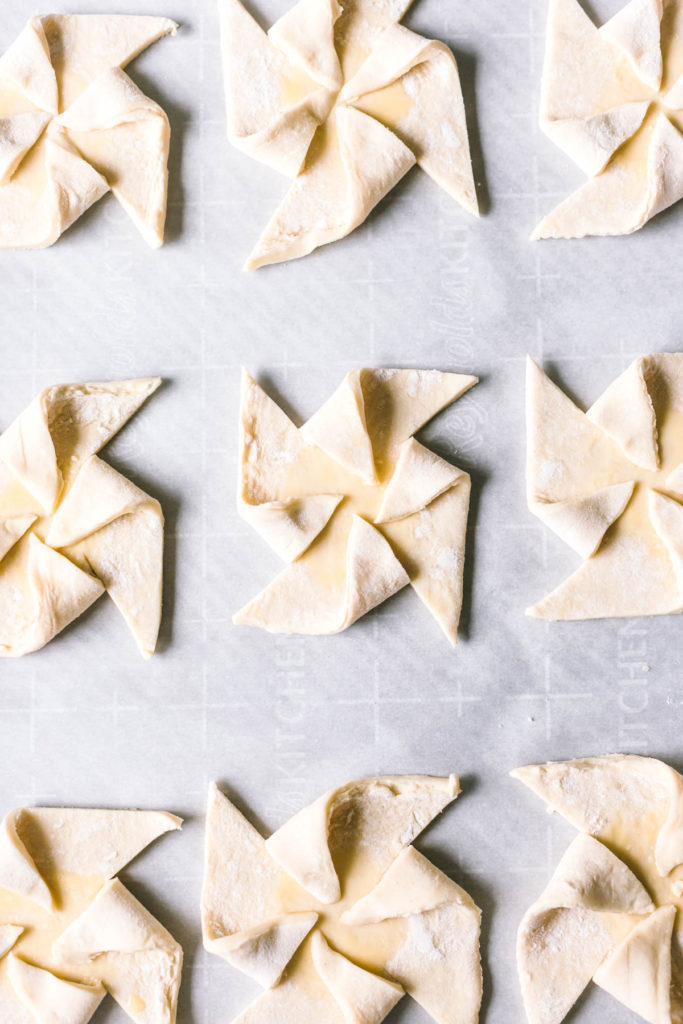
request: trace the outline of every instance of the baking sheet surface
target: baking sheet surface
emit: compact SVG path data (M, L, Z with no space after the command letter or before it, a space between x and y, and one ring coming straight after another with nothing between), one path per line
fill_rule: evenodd
M527 237L540 216L578 184L582 175L536 129L545 4L531 0L419 0L405 23L452 46L461 66L483 217L473 220L416 169L353 236L300 261L246 275L239 268L286 187L281 178L228 147L225 128L214 0L131 0L129 12L170 15L182 24L177 38L161 40L131 66L132 78L168 110L173 129L167 246L149 251L113 198L100 201L54 248L40 253L0 253L0 430L47 384L160 374L166 384L105 452L105 458L162 501L167 521L165 612L159 654L143 663L113 604L103 599L41 654L0 664L1 809L32 803L158 807L184 815L186 829L159 842L123 875L130 886L185 945L186 963L179 1024L227 1024L257 993L255 985L200 949L198 907L202 866L202 813L208 782L219 779L267 831L330 786L374 773L461 773L464 794L417 845L471 893L484 911L485 1023L503 1024L524 1019L514 965L514 932L524 910L540 892L573 831L506 774L519 764L612 751L651 753L677 763L681 758L681 620L676 617L554 625L524 618L523 611L579 564L572 552L527 512L524 496L523 358L528 351L586 406L638 353L680 349L681 204L629 238L531 245ZM355 365L418 366L477 373L481 384L424 430L423 441L471 472L474 483L461 644L453 651L409 588L339 638L282 638L231 627L231 614L280 570L279 561L234 512L239 366L246 365L294 417L307 418ZM614 1024L637 1019L595 988L570 1019ZM34 10L23 0L3 0L0 49L6 48ZM389 1019L417 1024L428 1017L406 998ZM269 22L286 9L285 0L261 0L258 12ZM109 1000L96 1015L97 1024L127 1020ZM605 18L621 4L600 0L591 11ZM80 12L104 12L98 0L78 0Z

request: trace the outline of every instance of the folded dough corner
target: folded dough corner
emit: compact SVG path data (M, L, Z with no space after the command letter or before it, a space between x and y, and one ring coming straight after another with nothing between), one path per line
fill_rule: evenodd
M304 256L316 248L345 237L365 220L372 209L416 163L469 213L477 216L477 199L472 170L464 104L457 65L451 51L441 42L428 40L399 24L411 0L382 5L374 0L300 0L265 33L238 0L219 0L228 132L231 142L245 153L292 179L290 187L247 261L247 270Z
M25 808L9 813L0 826L0 962L0 1009L3 1021L27 1024L34 1021L87 1024L108 993L135 1024L174 1024L181 977L183 949L169 933L121 883L115 875L158 837L181 827L181 819L165 812L52 808Z
M532 360L527 361L527 489L529 509L585 561L573 574L527 612L544 619L565 620L669 614L683 611L683 353L659 353L636 359L584 414Z
M439 1024L477 1024L483 982L479 956L480 913L468 894L410 844L459 794L458 778L407 776L373 778L350 783L323 795L265 840L215 785L210 788L207 815L202 920L205 947L251 977L267 990L233 1022L268 1024L289 1020L302 1024L320 1024L320 1020L380 1024L405 993L411 997Z
M680 130L680 116L683 109L682 0L631 0L600 28L595 25L579 0L550 0L541 99L541 127L547 136L574 161L590 179L552 211L536 226L532 239L579 238L589 235L621 235L631 233L683 197L683 137Z
M518 970L529 1024L561 1024L591 980L650 1024L672 1024L683 1017L682 931L680 912L683 908L683 777L662 761L635 755L609 755L526 767L511 773L581 832L567 849L544 892L527 912L519 928L517 940Z
M105 383L58 385L44 389L0 437L0 657L17 657L40 649L107 591L126 621L144 658L153 655L161 618L163 554L163 516L159 503L99 458L97 454L162 383L156 378Z
M430 451L412 437L420 427L477 383L475 376L429 370L363 369L351 371L329 400L299 429L245 371L243 375L240 430L239 512L288 565L274 581L235 615L234 624L257 626L276 633L327 634L340 632L409 583L453 644L457 642L457 630L462 603L466 532L470 492L470 476Z
M142 51L165 35L175 34L178 25L166 18L122 15L60 15L34 16L0 59L0 248L39 248L51 245L93 204L111 190L149 245L157 249L163 242L167 197L170 126L165 112L136 86L123 68Z

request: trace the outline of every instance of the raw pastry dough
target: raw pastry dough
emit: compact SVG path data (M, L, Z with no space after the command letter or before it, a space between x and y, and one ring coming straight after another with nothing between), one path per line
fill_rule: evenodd
M155 647L161 616L163 544L163 517L159 503L97 457L97 452L109 441L157 388L161 380L154 378L99 384L60 384L44 389L0 437L0 657L17 657L41 648L92 604L106 590L124 616L143 656L149 659Z
M529 1024L560 1024L591 980L651 1024L679 1024L683 1019L683 831L683 778L665 763L640 756L613 755L522 768L512 773L583 833L570 846L542 896L526 914L518 932L518 966Z
M477 201L471 165L463 99L455 58L444 44L426 39L398 24L412 0L379 4L374 0L301 0L265 33L237 0L219 0L229 137L236 147L295 180L247 262L247 269L304 256L317 247L341 238L352 232L416 162L469 212L477 215Z
M678 613L683 607L683 353L650 355L636 360L584 414L530 359L527 370L527 489L529 509L587 561L543 600L528 610L529 615L551 619L581 619Z
M235 1024L274 1024L284 1020L307 1024L379 1024L406 992L440 1024L477 1024L482 985L479 957L480 913L468 895L409 844L459 794L459 780L409 776L378 778L350 783L321 797L265 840L214 785L209 794L202 914L204 946L269 989L236 1019Z
M182 964L182 950L178 943L114 876L160 835L180 828L182 820L162 812L45 808L30 808L9 813L0 825L0 1018L4 1024L87 1024L108 992L136 1024L174 1024Z
M683 7L681 0L632 0L609 21L597 29L578 0L550 0L541 107L541 128L591 179L542 220L533 234L534 239L626 234L637 230L658 213L677 202L683 195Z
M351 371L329 400L299 430L245 371L243 375L241 418L241 455L239 512L290 566L234 617L235 624L259 626L278 633L326 634L339 632L410 582L451 642L455 644L462 601L465 539L470 490L469 475L435 455L412 438L415 431L477 382L475 377L438 371L367 369Z
M0 248L37 248L52 245L89 207L111 189L151 247L162 245L166 208L170 129L165 111L143 94L122 69L139 53L164 35L176 32L177 24L165 18L121 15L51 15L32 18L0 60Z

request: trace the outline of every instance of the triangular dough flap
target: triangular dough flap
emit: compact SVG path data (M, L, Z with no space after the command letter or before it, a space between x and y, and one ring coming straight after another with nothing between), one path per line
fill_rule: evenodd
M53 511L62 485L62 479L57 462L53 440L49 429L47 416L41 394L34 399L26 409L0 436L0 459L23 486L38 502L47 515Z
M631 822L638 829L642 819L655 813L661 815L662 826L667 822L679 821L681 782L679 774L660 761L635 755L610 755L524 767L513 771L512 776L522 782L575 827L599 837L617 823ZM664 876L680 861L665 863L663 855L657 857L658 868Z
M351 107L337 107L327 121L324 130L330 141L330 145L318 145L314 138L302 168L258 242L246 264L246 269L254 269L269 264L305 256L318 247L345 237L363 222L374 208L415 163L415 155L398 137L373 118Z
M315 932L312 938L312 955L315 968L343 1011L345 1021L355 1024L380 1024L405 993L401 986L362 969L337 952L333 951L319 932Z
M210 941L206 945L210 951L225 958L235 967L253 978L266 989L277 985L285 969L300 946L318 920L318 914L302 912L287 915L278 920L265 922L248 930Z
M365 396L366 422L376 455L381 455L392 452L442 410L454 402L478 382L478 378L470 375L430 370L391 369L364 369L361 374L361 385Z
M342 499L336 495L318 495L305 497L284 502L271 502L256 506L241 502L239 510L241 515L263 538L282 559L288 562L293 562L303 554L327 524Z
M167 832L179 829L182 823L180 819L168 813L155 811L86 809L78 808L27 808L18 812L17 831L41 873L72 873L80 875L98 875L104 879L111 878L156 839Z
M399 459L391 479L386 489L381 507L376 519L377 524L403 518L421 510L450 487L465 474L455 466L447 462L417 442L413 437L402 444Z
M557 867L552 879L536 906L551 909L559 908L588 910L601 913L645 914L653 912L654 906L647 891L628 867L602 843L589 834L581 833L571 843Z
M647 914L654 909L648 894L629 869L603 845L588 835L578 835L569 847L540 898L529 910L520 925L517 938L517 959L526 1012L530 1024L560 1024L588 984L605 956L618 945L634 926L632 914Z
M307 444L301 432L274 400L270 398L249 373L243 368L241 386L240 431L240 496L242 501L255 505L275 500L286 500L298 497L292 494L281 493L288 470L306 456Z
M6 76L25 94L29 101L41 110L51 114L56 114L58 110L58 92L57 81L50 57L48 42L40 18L32 16L20 34L5 53L0 58L0 75Z
M167 116L160 106L144 95L126 74L118 68L112 68L100 75L59 120L84 158L102 174L111 187L114 194L150 246L157 248L162 244L166 212L168 173L167 168L170 139L170 129Z
M607 111L583 118L544 121L543 128L548 137L572 159L587 175L594 176L602 171L618 148L635 134L642 124L651 105L646 101L624 103Z
M342 9L336 0L299 0L296 4L271 27L268 36L287 56L294 63L301 67L325 88L335 92L342 86L342 73L334 41L334 27Z
M42 392L40 398L43 405L58 458L76 463L99 451L123 427L161 383L160 378L146 378L102 383L74 384L57 385Z
M595 973L594 982L650 1024L668 1024L671 1020L672 933L677 911L675 906L665 906L658 909L634 928L618 947L613 951Z
M41 648L78 617L100 597L105 589L99 580L80 569L69 560L40 541L34 533L28 536L29 553L28 558L28 580L33 601L33 621L26 635L16 638L8 653L14 656L32 652Z
M282 868L324 904L335 903L342 894L344 879L337 876L329 838L334 836L333 822L336 816L355 825L354 836L346 834L346 841L368 851L372 859L377 881L397 856L459 793L459 783L456 776L443 779L420 776L378 778L354 782L326 794L293 817L267 840L266 847Z
M649 394L644 372L645 360L640 359L633 362L608 388L586 413L587 418L600 427L618 443L629 460L648 470L655 471L659 468L659 459L656 418L652 401Z
M153 951L171 952L177 950L177 944L173 938L143 905L115 878L105 883L84 912L71 923L55 942L53 948L55 956L71 963L86 962L99 955L112 952L130 954Z
M71 105L83 89L82 80L91 81L104 71L113 67L123 68L147 47L169 33L175 34L178 25L169 19L160 17L127 15L55 15L46 15L40 19L50 50L51 59L57 71L60 88L61 110Z
M49 246L98 200L109 191L110 185L99 172L80 156L62 128L53 120L47 128L45 146L45 163L49 184L48 194L50 215L50 234L36 240L30 244L37 247Z
M372 444L367 429L364 397L361 387L359 369L350 372L335 392L324 404L301 428L300 434L308 443L316 445L347 469L369 484L375 483L377 479Z
M633 494L634 482L626 482L621 484L614 484L585 497L576 498L568 501L546 502L534 502L531 507L533 512L566 543L584 558L589 558L596 552L607 530L621 515Z
M649 512L654 526L658 534L666 546L674 565L679 584L681 595L681 603L683 603L683 506L677 501L656 491L650 491L648 496Z
M265 840L214 784L210 787L207 810L204 879L202 894L202 927L205 946L254 976L264 984L273 984L263 980L266 959L270 973L276 967L279 976L289 959L283 960L287 945L308 915L289 915L283 918L277 895L285 881L293 885L267 851ZM294 928L294 932L279 928L280 923Z
M16 810L7 814L0 825L0 886L9 891L33 900L46 910L51 910L53 903L52 896L31 855L17 831L17 821L21 818L22 810Z
M606 618L625 618L669 614L681 610L681 590L677 567L673 562L668 548L659 538L654 526L645 520L641 533L624 531L609 538L609 542L600 546L599 550L547 596L527 610L528 615L554 621L571 621Z
M300 169L320 120L307 96L297 103L282 106L280 99L292 69L285 55L237 0L221 0L219 8L222 56L229 137L237 148L293 179ZM312 90L317 84L311 80Z
M343 622L340 628L344 629L396 593L410 582L409 576L393 552L391 546L378 530L359 516L355 516L348 539L347 556L347 572L345 594L345 613Z
M422 914L445 904L453 903L474 907L473 901L464 890L440 871L411 845L401 852L372 891L358 901L342 915L342 922L352 927L376 923L393 918Z
M66 1021L70 1024L87 1024L107 992L102 984L82 985L65 981L48 971L32 965L12 953L8 962L8 974L9 980L23 1005L27 1007L35 1020L41 1024L62 1024Z
M50 119L50 115L40 111L17 114L7 118L0 118L0 186L7 184L19 166L23 158L33 146L40 136Z
M663 0L632 0L603 25L601 33L622 48L628 56L638 76L651 90L659 90L661 82L663 68L661 30L661 23L663 12Z
M530 508L536 502L557 502L585 496L585 481L588 477L596 479L596 491L604 485L619 482L613 479L615 461L619 469L620 457L618 447L596 426L586 416L557 385L553 383L532 359L528 357L526 391L527 448L527 485ZM623 460L623 482L632 478L627 461Z
M99 458L93 455L84 462L73 485L62 502L50 525L46 543L53 548L62 548L76 543L120 517L147 505L153 505L154 501L143 491Z

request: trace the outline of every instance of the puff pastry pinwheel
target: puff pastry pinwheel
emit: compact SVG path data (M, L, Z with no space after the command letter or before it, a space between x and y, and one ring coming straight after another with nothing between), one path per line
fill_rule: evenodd
M581 619L665 614L683 611L683 354L675 353L639 357L615 380L585 414L529 359L527 376L527 489L529 509L585 560L582 566L545 598L528 610L529 615L550 619Z
M532 237L536 239L555 237L574 238L589 235L619 235L633 232L683 196L683 3L679 0L632 0L600 28L595 26L578 0L550 0L541 107L541 128L591 178L540 222Z
M0 1019L6 1024L87 1024L108 992L136 1024L174 1024L182 964L182 947L114 876L160 835L181 827L181 819L162 812L49 808L31 808L12 811L0 824Z
M300 0L265 33L237 0L219 0L229 137L236 147L294 180L248 260L247 269L304 256L319 246L343 238L360 225L377 204L416 163L471 214L477 215L477 200L471 165L464 105L457 66L451 51L441 42L427 40L399 24L412 0L383 3L372 0Z
M331 397L299 430L245 371L242 386L239 508L243 517L290 566L234 617L235 624L259 626L276 633L329 634L341 631L410 582L451 642L455 644L462 601L466 527L471 486L468 474L433 454L412 436L423 424L478 382L474 376L421 370L364 369L351 371Z
M120 15L52 15L32 18L0 60L0 248L37 248L52 245L87 209L111 189L151 247L162 245L166 209L167 171L170 131L166 113L142 92L122 69L139 53L161 37L176 31L177 25L166 18Z
M0 437L0 657L15 657L38 650L96 601L105 590L121 611L144 657L152 657L161 619L163 544L163 517L159 503L100 459L96 454L121 428L160 384L159 378L96 384L66 384L45 388Z
M560 1024L591 980L651 1024L676 1024L683 1019L683 888L683 777L663 762L642 756L611 755L523 768L511 773L583 833L568 848L542 897L529 909L518 931L518 965L529 1024Z
M202 915L204 946L256 980L268 990L235 1019L234 1024L276 1024L285 1020L304 1024L379 1024L406 992L439 1024L477 1024L483 984L479 956L480 913L468 894L409 844L459 794L459 780L408 776L366 779L329 792L295 815L266 841L214 785L209 795Z

